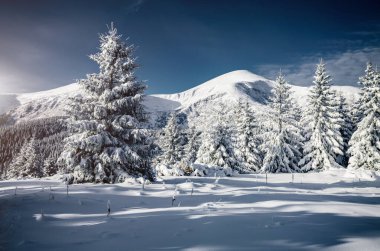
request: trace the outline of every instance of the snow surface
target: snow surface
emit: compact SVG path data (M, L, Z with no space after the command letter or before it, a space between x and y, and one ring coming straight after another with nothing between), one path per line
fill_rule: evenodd
M186 112L192 110L201 108L207 110L216 103L220 102L224 103L241 99L249 101L258 110L264 110L274 85L273 81L257 75L246 70L238 70L224 74L183 92L172 94L161 94L147 95L144 102L148 111L152 113L154 118L158 114L175 110ZM8 97L3 95L3 103L0 103L0 112L14 109L10 113L16 121L22 121L32 119L64 115L64 107L66 103L67 97L80 91L78 84L72 84L47 91L32 93L12 95ZM342 93L350 103L359 94L359 88L348 86L333 86L333 89L343 92ZM292 86L292 91L294 91L294 96L301 106L305 106L307 98L309 87Z
M268 184L264 175L242 175L235 177L167 177L160 182L142 185L136 182L108 185L92 184L70 185L68 197L65 185L56 180L0 181L0 250L175 250L351 250L380 250L380 177L370 172L354 173L341 169L322 173L294 174L294 184L292 180L292 174L268 174ZM107 200L111 202L111 216L107 217ZM172 197L176 198L172 207Z

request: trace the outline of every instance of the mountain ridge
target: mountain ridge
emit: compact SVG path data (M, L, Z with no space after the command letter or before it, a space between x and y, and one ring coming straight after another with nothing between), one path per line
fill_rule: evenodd
M144 101L147 111L156 115L159 113L167 113L173 111L179 111L186 112L206 106L211 106L219 102L233 102L241 99L248 100L258 110L265 108L275 82L246 70L236 70L218 76L192 88L178 93L170 94L156 94L146 95ZM10 95L1 95L8 98L9 105L7 109L7 104L0 104L0 107L17 122L27 120L48 117L64 115L64 107L67 99L70 95L80 92L79 86L75 83L49 90L32 93L15 94L9 99ZM291 85L294 97L302 107L306 104L307 94L310 87L306 87ZM356 98L359 92L359 88L350 86L334 86L333 88L339 91L351 102Z

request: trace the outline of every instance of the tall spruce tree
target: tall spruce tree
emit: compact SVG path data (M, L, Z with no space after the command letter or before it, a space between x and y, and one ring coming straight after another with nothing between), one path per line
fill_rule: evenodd
M322 60L317 66L317 67L313 82L314 84L310 91L308 98L308 103L305 120L307 129L306 136L306 142L303 149L304 156L299 163L302 167L301 171L320 170L327 170L334 167L341 167L336 161L337 155L343 155L343 139L340 133L340 126L342 122L339 114L336 109L335 94L331 89L331 78L327 73L325 69L325 65Z
M69 124L70 136L66 139L64 149L60 159L65 165L68 172L73 174L73 182L121 182L128 176L145 176L152 179L153 175L149 162L150 141L148 131L142 127L142 123L146 117L142 103L143 95L146 85L136 79L134 72L137 66L133 53L134 49L133 45L126 45L118 34L116 29L111 24L108 33L100 35L100 51L89 57L99 65L99 73L88 74L86 79L81 79L78 83L82 90L82 94L73 98L67 109L70 115Z
M233 152L232 132L232 128L227 124L229 120L229 111L225 105L219 103L219 106L209 115L208 120L208 124L206 130L202 133L202 137L201 139L202 143L198 151L196 163L206 164L211 165L223 167L228 167L236 169L237 165L236 159Z
M353 124L352 120L352 116L348 105L346 99L343 95L342 93L337 93L337 110L339 114L341 119L340 130L341 135L343 139L343 155L338 155L337 158L337 162L342 166L347 168L349 156L348 151L348 143L352 135Z
M259 136L259 127L254 113L247 100L244 104L240 99L235 109L236 121L235 129L236 133L236 140L234 148L234 151L237 162L237 167L240 173L245 173L256 172L260 169L262 161L262 154L259 148L260 146L261 140Z
M380 73L375 71L371 63L368 63L364 76L360 78L360 82L362 85L362 92L361 90L359 113L361 117L356 130L353 134L349 143L349 152L351 156L350 158L348 167L352 169L358 169L360 168L379 171L380 169Z
M185 158L188 165L194 163L196 160L198 151L200 146L200 142L201 132L198 131L195 127L196 126L191 126L188 130L187 134L188 140L188 141L185 147L185 152L186 158Z
M287 83L281 72L276 80L276 85L272 91L272 95L270 99L270 103L271 111L269 117L272 130L266 134L263 146L266 152L262 168L262 172L271 172L275 173L282 172L299 172L298 162L302 156L301 151L303 138L300 133L300 129L298 125L298 110L294 101L291 95L291 87Z
M359 97L353 104L353 112L352 110L353 116L352 120L353 124L353 131L356 131L358 125L363 118L364 116L364 112L365 108L362 106L367 103L370 98L369 95L371 95L368 89L371 87L376 72L371 62L368 62L366 67L364 76L360 77L359 78L359 85L361 85L361 89Z

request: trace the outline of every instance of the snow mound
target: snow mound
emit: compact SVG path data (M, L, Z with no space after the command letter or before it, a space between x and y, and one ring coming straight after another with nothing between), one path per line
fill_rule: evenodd
M176 167L170 167L166 165L160 164L155 167L156 173L159 176L184 176L184 172L180 169Z
M345 174L344 175L345 178L351 178L358 181L373 181L377 180L380 175L380 173L375 172L370 170L360 169L355 170L347 169Z
M233 171L230 167L222 167L209 165L201 164L193 164L189 167L194 171L191 174L191 176L210 177L220 177L233 176L237 174L237 173Z
M233 176L237 174L237 172L235 172L229 167L223 167L201 164L194 164L194 163L189 166L189 168L191 172L190 176L207 177L222 177ZM178 176L185 176L185 174L183 170L177 167L170 167L166 165L160 164L158 164L155 168L156 174L161 177Z

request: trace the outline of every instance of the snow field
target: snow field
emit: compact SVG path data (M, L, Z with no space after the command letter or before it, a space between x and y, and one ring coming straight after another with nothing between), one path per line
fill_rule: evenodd
M291 174L269 174L267 185L263 174L243 175L235 177L164 177L162 181L142 186L139 182L107 185L93 184L70 185L68 197L65 185L58 181L48 180L0 181L0 250L147 250L342 250L380 250L380 178L374 174L355 175L344 170L335 170L323 173L294 174L294 184ZM110 199L111 215L107 217L107 203ZM172 199L175 192L175 200L172 207ZM13 194L17 185L17 195Z

